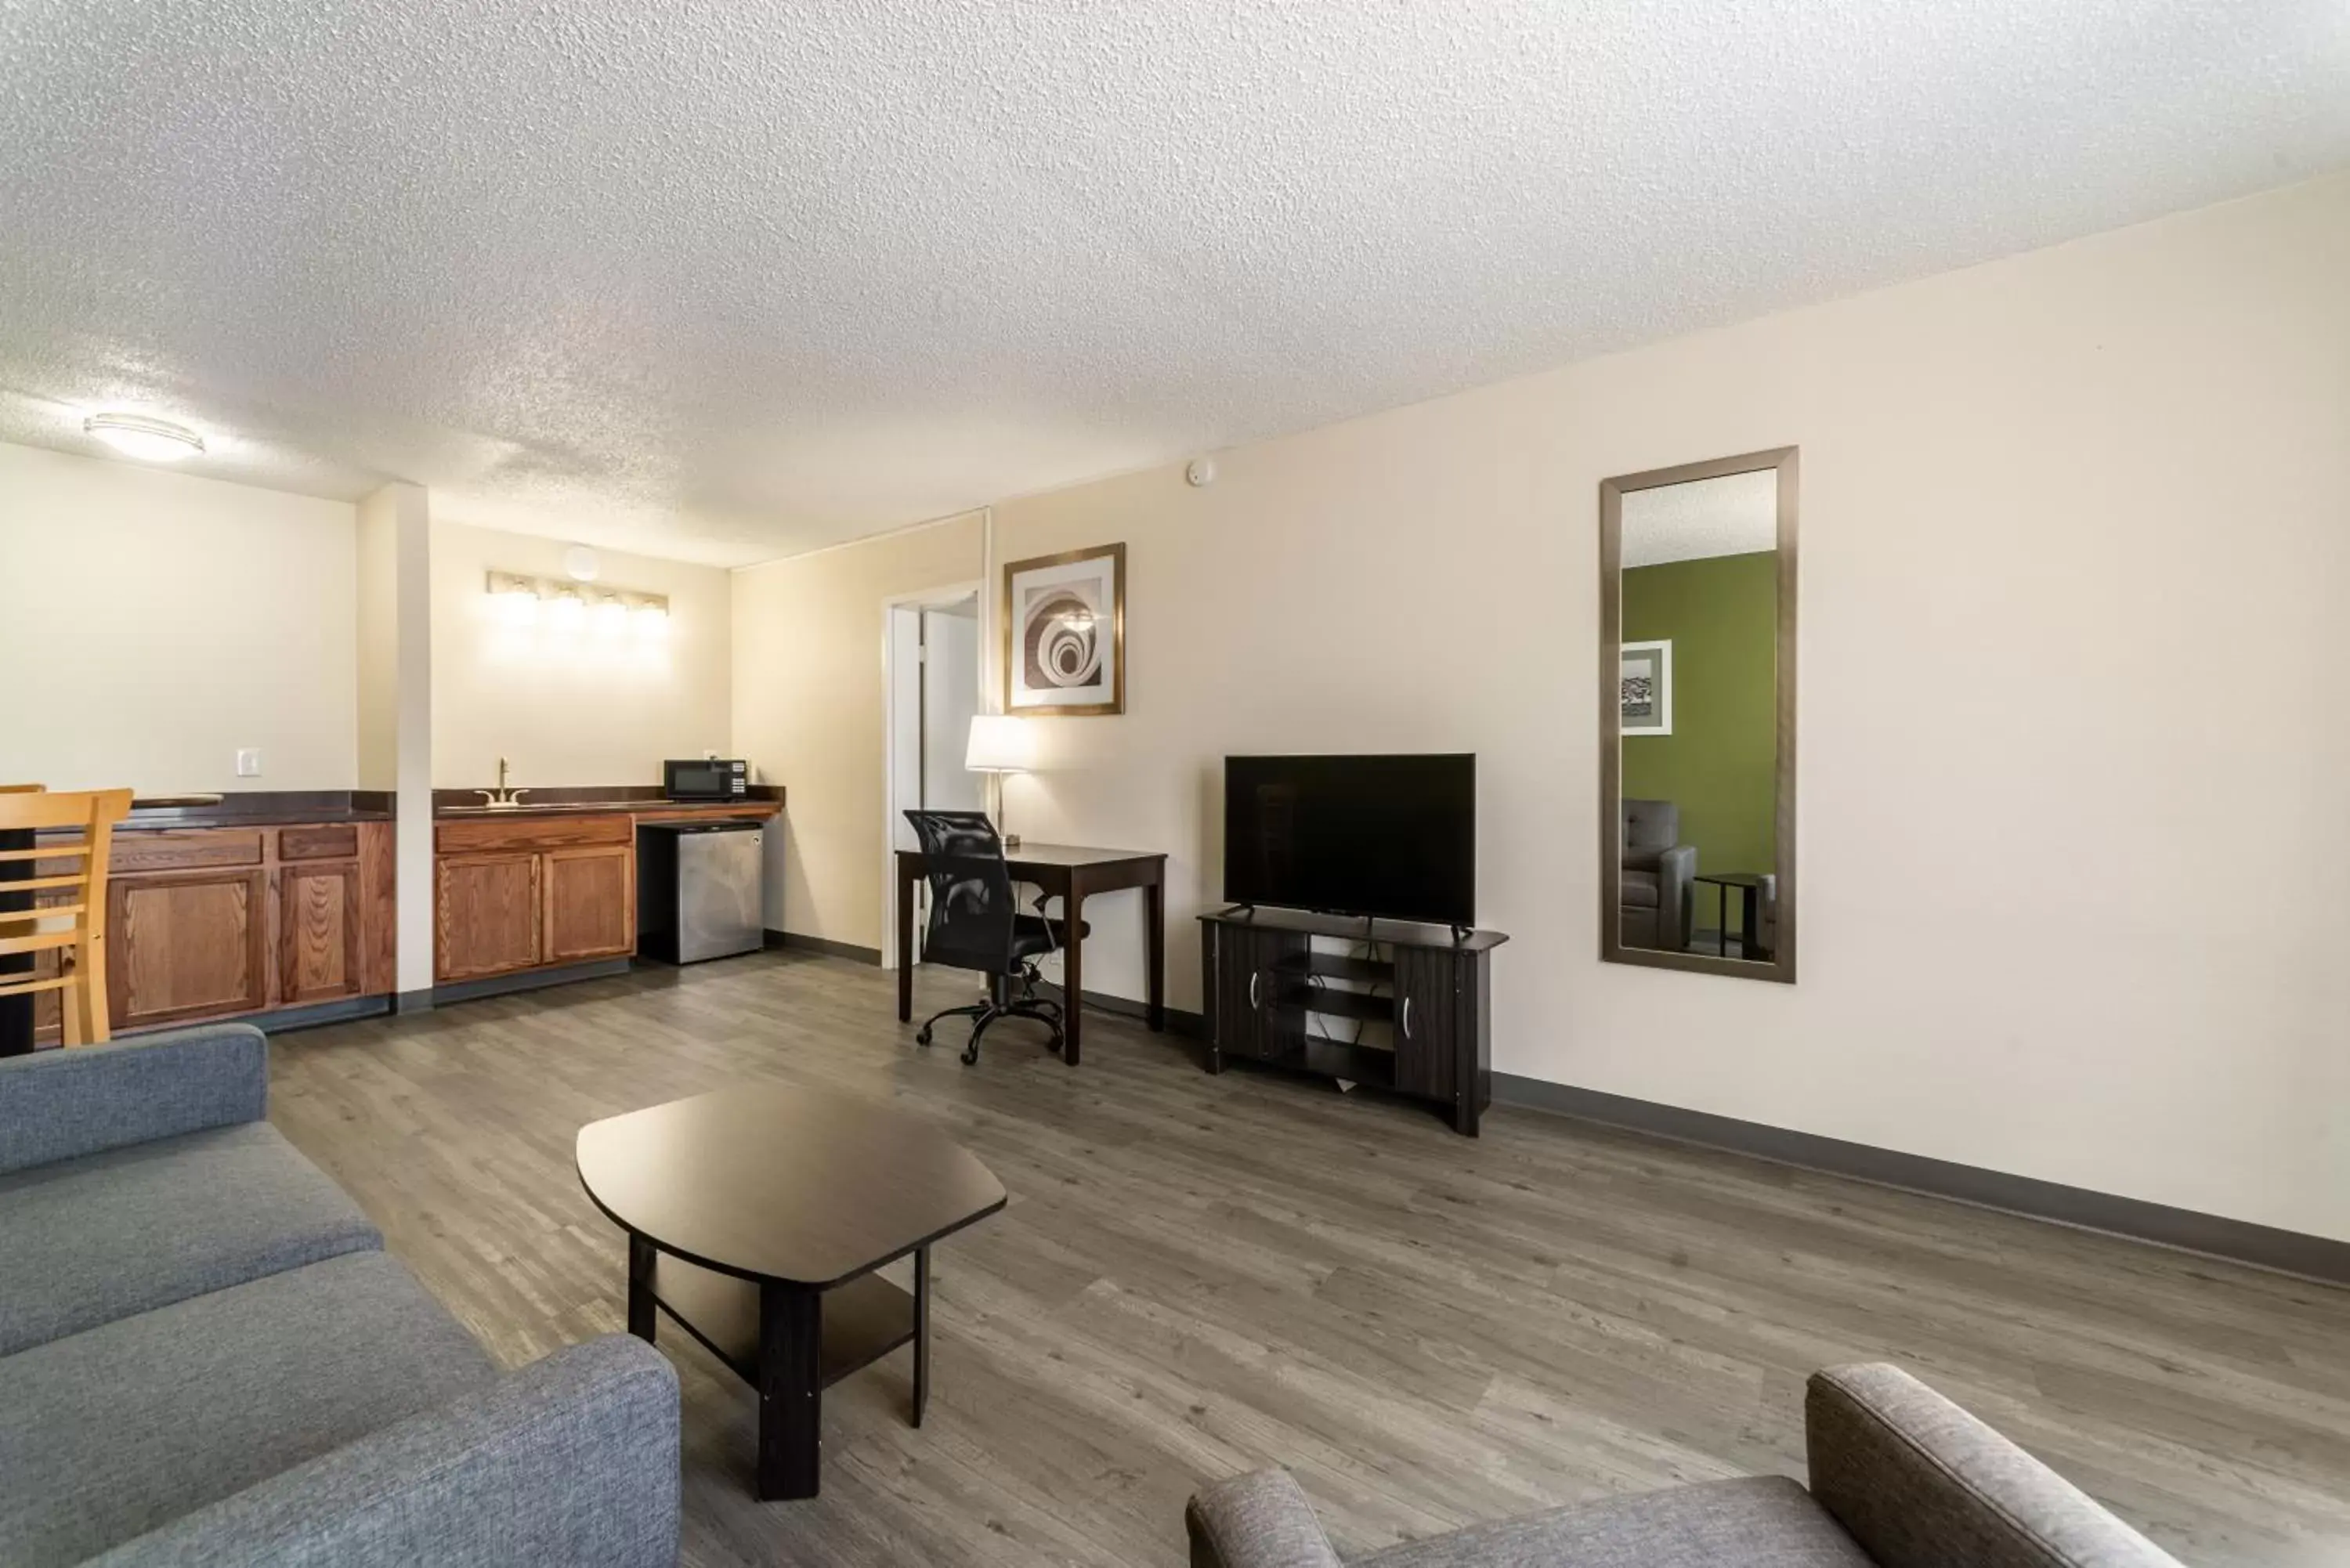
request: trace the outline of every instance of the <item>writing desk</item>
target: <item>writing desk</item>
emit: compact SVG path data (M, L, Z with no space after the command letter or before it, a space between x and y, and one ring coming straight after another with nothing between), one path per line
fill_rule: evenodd
M1070 935L1064 948L1064 1061L1072 1067L1079 1063L1082 1007L1082 940L1076 938L1087 896L1131 888L1142 888L1146 901L1147 1023L1154 1033L1164 1028L1165 854L1029 842L1004 855L1011 878L1062 898L1064 929ZM899 1017L911 1021L915 894L926 868L926 858L920 850L899 850L897 946Z

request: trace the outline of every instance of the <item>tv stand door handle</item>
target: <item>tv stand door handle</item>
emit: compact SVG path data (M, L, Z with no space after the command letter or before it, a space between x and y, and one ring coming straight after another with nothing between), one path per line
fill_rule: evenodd
M1249 981L1249 998L1253 1010L1261 1007L1259 997L1259 983L1262 975L1258 972L1252 972Z
M1408 996L1404 1000L1401 1013L1401 1021L1402 1032L1406 1038L1411 1038L1411 997Z

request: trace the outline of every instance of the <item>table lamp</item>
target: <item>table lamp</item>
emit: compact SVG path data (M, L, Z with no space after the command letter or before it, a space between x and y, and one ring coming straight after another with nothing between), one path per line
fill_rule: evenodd
M1021 839L1004 829L1002 775L1031 770L1034 759L1034 738L1024 720L1012 714L977 714L971 720L965 764L967 771L993 774L996 824L1006 850L1019 849Z

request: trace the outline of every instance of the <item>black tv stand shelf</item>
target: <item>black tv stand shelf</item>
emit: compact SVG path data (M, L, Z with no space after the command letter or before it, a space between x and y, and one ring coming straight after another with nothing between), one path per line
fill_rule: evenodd
M1202 916L1203 997L1210 1034L1208 1071L1221 1073L1228 1059L1246 1060L1395 1090L1435 1104L1458 1132L1473 1137L1491 1097L1490 956L1508 938L1501 932L1237 906ZM1323 1024L1332 1019L1357 1020L1357 1039L1335 1039ZM1367 952L1315 950L1315 938L1342 940Z

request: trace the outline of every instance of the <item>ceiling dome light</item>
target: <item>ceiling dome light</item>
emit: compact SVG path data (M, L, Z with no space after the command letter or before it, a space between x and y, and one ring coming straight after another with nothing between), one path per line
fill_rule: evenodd
M195 431L169 421L135 415L108 412L90 415L84 421L85 431L130 457L156 462L176 462L204 452L204 440Z

